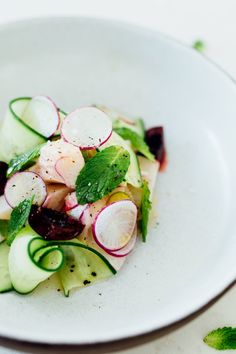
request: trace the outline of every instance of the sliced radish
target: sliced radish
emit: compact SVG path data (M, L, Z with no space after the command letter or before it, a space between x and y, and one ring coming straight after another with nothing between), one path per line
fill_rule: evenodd
M67 214L73 218L77 220L80 220L84 212L88 207L88 204L84 204L86 205L78 205L71 209L66 211Z
M47 187L47 195L46 199L43 204L43 207L59 211L61 211L64 205L65 198L68 194L70 192L70 188L69 188L64 185L60 184L49 184Z
M70 193L65 197L65 209L63 210L67 211L77 206L78 204L77 198L76 197L76 193L74 192Z
M11 215L12 210L13 210L9 205L6 200L4 195L1 195L0 198L0 220L9 220Z
M55 166L58 160L63 157L70 157L78 163L76 164L80 164L81 168L84 166L84 159L81 152L79 148L73 145L68 143L61 139L55 141L50 141L42 147L40 156L37 163L34 168L43 179L45 182L52 183L65 183L64 179L59 175L55 168Z
M80 220L84 213L86 209L89 209L89 205L88 204L82 205L78 204L78 203L75 192L68 194L65 199L65 206L64 210L65 210L67 214L75 219Z
M59 113L57 108L55 104L49 97L43 96L35 96L30 100L23 113L21 119L30 127L43 136L47 138L51 136L56 132L60 122Z
M121 249L117 251L115 251L109 252L109 254L115 257L124 257L131 253L136 243L137 237L137 226L135 226L134 231L130 240L127 244L126 246L125 246Z
M94 238L98 245L102 248L108 252L112 251L116 251L121 249L128 244L131 238L136 224L137 218L137 207L132 201L128 200L120 200L122 201L115 202L103 208L97 216L95 221L93 225L93 232Z
M107 114L98 109L94 107L85 107L78 109L68 115L64 120L62 124L61 134L65 141L66 141L85 150L93 149L99 147L107 141L111 135L112 131L112 123Z
M62 157L56 162L55 167L56 172L61 176L63 180L67 187L74 189L75 189L75 185L79 172L80 172L84 165L84 160L80 158L82 157L79 154L78 156L70 157Z
M125 261L127 257L117 257L113 256L100 247L99 246L95 241L92 232L91 227L85 227L82 233L78 237L81 242L86 244L96 250L103 255L116 270L119 271L125 262Z
M97 216L102 209L106 206L107 200L109 198L105 197L104 198L95 202L90 204L88 208L85 209L81 217L81 222L88 227L92 225L94 223Z
M45 200L47 195L47 191L46 186L42 178L37 174L33 172L20 172L14 174L8 181L5 188L4 195L8 204L13 208L17 206L22 200L28 199L34 196L33 204L42 205Z

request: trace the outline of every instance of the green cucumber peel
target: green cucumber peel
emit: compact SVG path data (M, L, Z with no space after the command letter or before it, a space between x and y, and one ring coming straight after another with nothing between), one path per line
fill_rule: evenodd
M26 294L30 293L42 282L55 273L62 271L62 279L64 274L68 274L68 277L64 278L65 294L68 297L70 288L85 286L86 284L81 283L81 278L83 281L88 274L88 269L84 266L88 264L93 265L100 276L97 280L103 279L116 273L116 271L106 258L96 250L80 242L76 239L68 241L47 241L40 236L28 225L17 234L10 248L4 241L0 246L0 255L3 255L0 260L0 267L3 271L0 275L0 292L7 291L13 287L15 291L21 294ZM78 263L74 264L77 276L76 282L72 286L70 275L71 274L66 257L66 247L72 248ZM1 282L3 283L1 287Z
M98 281L103 280L117 273L113 267L104 256L94 249L75 240L75 242L64 242L61 246L64 252L65 260L64 267L60 270L58 274L63 288L64 294L67 298L69 295L71 290L75 288L81 288L94 283Z
M20 116L17 115L13 108L14 103L20 100L27 100L29 101L33 98L31 97L25 96L27 97L19 97L12 99L9 103L9 109L13 117L21 123L22 125L35 134L46 141L48 140L48 138L41 134L37 131L31 127L22 120ZM60 113L64 115L65 117L67 114L67 113L61 109L58 109ZM60 135L58 132L57 132L52 138L61 136Z
M155 161L155 157L154 156L150 151L149 147L148 146L144 140L140 135L128 128L122 127L124 128L118 128L114 129L116 133L120 135L123 139L128 140L129 140L134 148L148 159L152 161Z
M130 156L128 151L123 148L119 146L110 146L99 152L92 158L88 160L78 176L76 182L76 193L77 199L79 204L91 203L101 199L107 195L119 185L124 179L130 164Z
M219 328L210 332L204 339L203 341L209 346L218 350L236 349L236 328L228 327L222 327L224 328Z
M27 125L15 112L13 108L14 103L20 100L29 100L29 101L33 98L31 97L17 97L9 102L9 109L13 117L21 123L22 125L35 134L46 141L47 139L46 137L42 135L34 129Z

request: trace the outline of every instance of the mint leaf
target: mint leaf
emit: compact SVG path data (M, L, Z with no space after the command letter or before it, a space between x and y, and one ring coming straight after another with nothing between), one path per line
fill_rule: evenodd
M142 189L142 194L140 210L141 214L140 226L142 237L143 242L146 242L146 238L148 230L148 226L149 216L152 204L150 200L150 190L148 184L148 182L144 180L143 182Z
M205 45L203 41L199 40L198 40L194 42L192 46L193 48L202 53L202 51L203 53L205 49Z
M129 166L130 162L130 157L128 151L121 147L117 146L111 146L101 151L96 154L93 158L89 159L81 171L77 178L76 185L76 193L77 199L80 204L84 204L94 202L102 198L110 193L114 189L123 181Z
M45 144L40 144L34 148L18 156L10 161L7 172L7 177L9 177L16 172L27 167L31 162L35 159L40 156L40 151L42 147Z
M140 128L141 133L140 135L143 139L145 135L145 126L144 122L142 118L138 118L137 120L136 118L136 123Z
M11 217L9 221L8 227L7 238L7 244L10 246L14 240L19 231L21 230L27 221L29 216L33 200L33 196L31 199L26 199L21 202L18 206L14 208L11 214Z
M124 128L118 128L114 129L116 133L120 135L123 139L127 140L131 140L130 141L132 145L136 150L142 154L147 158L152 161L156 160L155 159L154 156L150 151L148 146L144 140L140 135L133 131L128 128L122 127Z
M209 346L218 350L235 349L236 349L236 328L228 327L222 327L224 328L219 328L211 332L204 338L204 342Z

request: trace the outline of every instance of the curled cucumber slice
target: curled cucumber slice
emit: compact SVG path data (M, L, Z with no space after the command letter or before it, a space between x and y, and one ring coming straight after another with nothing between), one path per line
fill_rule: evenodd
M8 260L10 278L14 289L21 294L26 294L34 290L38 285L40 283L45 280L61 268L63 264L64 258L63 252L57 244L48 245L48 242L43 239L28 226L23 229L19 233L12 244L10 250Z
M82 287L99 280L107 278L116 273L116 271L106 258L96 250L80 242L76 239L69 241L46 241L35 232L30 226L26 226L19 233L9 248L5 242L0 243L0 292L5 292L13 289L19 293L23 294L27 294L31 292L42 282L57 272L63 287L65 296L69 296L70 290L76 287Z
M64 291L65 296L69 296L70 291L75 288L81 288L94 283L98 281L103 280L111 276L116 273L116 271L106 258L100 253L96 250L88 246L83 244L76 240L73 240L73 242L64 242L63 246L61 246L64 252L65 258L65 262L64 267L60 269L59 273L59 277Z
M4 119L1 125L0 132L0 160L9 163L10 160L19 155L44 142L46 139L39 134L24 123L21 118L26 107L32 98L29 97L20 97L10 101L8 109Z

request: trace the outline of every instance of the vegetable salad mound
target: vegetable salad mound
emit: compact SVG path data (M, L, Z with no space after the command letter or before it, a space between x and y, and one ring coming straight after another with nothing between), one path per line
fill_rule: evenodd
M139 237L145 242L147 238L152 201L158 172L166 164L166 152L164 144L164 133L162 127L154 127L146 131L142 119L130 119L103 106L81 107L68 114L58 108L51 98L43 96L16 98L10 102L7 113L0 129L0 292L15 291L22 294L30 293L42 282L55 273L59 279L65 295L69 296L71 289L83 287L116 274L134 248Z

